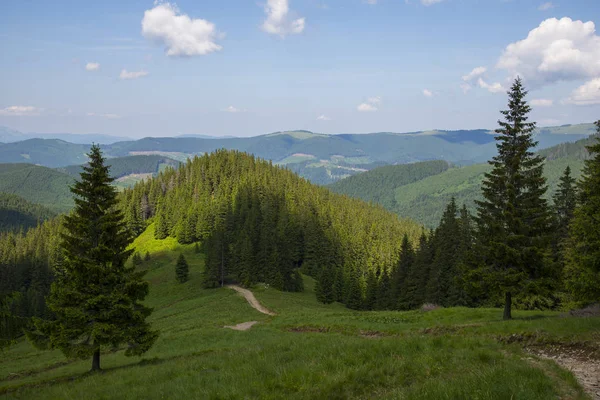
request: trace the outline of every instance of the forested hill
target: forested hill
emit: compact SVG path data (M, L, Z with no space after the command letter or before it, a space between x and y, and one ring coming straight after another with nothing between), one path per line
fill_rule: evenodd
M443 160L459 165L467 165L485 161L492 157L496 150L493 132L483 129L454 131L436 130L404 133L382 132L363 134L323 134L304 131L286 131L251 137L206 138L200 137L176 137L148 138L119 142L102 146L102 150L108 159L138 155L157 155L181 161L193 156L212 152L222 148L246 152L286 167L317 184L328 184L349 176L385 165L401 164L432 160ZM32 139L19 142L0 144L0 162L22 162L54 167L84 164L87 160L85 155L89 146L57 140ZM546 148L560 143L571 142L586 137L594 131L593 124L580 124L537 129L535 136L540 143L539 148Z
M47 208L37 204L33 204L18 196L4 193L0 193L0 232L24 230L34 227L40 222L44 221L56 215L54 212Z
M435 227L439 222L445 207L450 201L452 197L456 198L458 204L466 204L470 211L474 212L474 201L481 197L481 183L485 173L491 169L487 163L461 167L453 167L437 171L434 163L416 163L412 165L398 165L379 168L344 179L329 186L332 191L381 204L387 209L407 218L411 218L430 227ZM538 152L547 159L544 170L549 185L548 198L555 191L562 173L567 166L571 167L574 177L579 177L583 166L583 161L589 156L585 146L591 144L595 135L572 143L563 143Z
M132 189L124 191L122 204L129 225L138 233L145 229L150 220L155 221L155 234L158 239L173 236L181 243L203 242L206 252L206 269L205 284L210 287L218 284L222 277L248 285L258 282L265 282L279 289L294 291L302 290L302 280L299 274L300 269L308 275L317 276L324 268L334 272L340 300L345 296L360 295L360 289L367 271L391 271L398 261L402 237L406 234L414 244L422 231L422 226L412 221L402 219L378 206L373 206L358 200L336 194L312 184L289 171L241 152L220 150L214 153L194 159L177 170L169 169L152 180L139 183Z
M69 190L69 185L73 183L74 178L64 173L49 168L28 164L0 164L0 193L5 193L17 195L29 202L44 206L57 213L68 211L73 205L72 195Z

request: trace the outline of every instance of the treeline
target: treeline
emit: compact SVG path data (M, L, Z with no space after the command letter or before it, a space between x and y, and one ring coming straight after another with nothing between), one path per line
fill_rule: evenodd
M25 232L10 232L0 233L0 341L7 341L21 334L22 328L32 316L44 317L49 316L45 301L52 281L54 268L60 260L59 244L62 218L55 218Z
M31 203L16 195L4 193L0 193L0 232L26 230L36 226L40 223L56 215L54 212L43 206Z
M241 152L220 150L214 153L195 158L176 170L169 169L150 181L138 183L135 187L123 193L123 210L130 228L139 234L152 217L156 224L155 232L157 239L173 236L181 243L202 242L206 253L205 285L212 288L230 280L249 285L258 282L264 282L276 288L289 291L297 291L303 288L300 271L317 278L325 268L334 271L336 287L340 288L342 301L346 302L355 287L364 288L369 271L391 271L397 263L400 252L401 238L406 234L411 242L417 241L423 229L419 225L411 221L401 219L380 207L371 206L361 201L332 193L326 189L311 184L289 171Z

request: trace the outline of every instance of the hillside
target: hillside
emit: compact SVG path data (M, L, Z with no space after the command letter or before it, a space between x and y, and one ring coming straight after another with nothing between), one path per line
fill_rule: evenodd
M405 166L396 166L380 168L343 180L329 186L335 192L348 195L370 201L374 201L404 217L411 218L424 224L429 227L437 226L445 207L453 196L459 204L465 204L474 212L474 201L480 198L480 186L485 173L491 169L487 163L461 167L453 167L439 173L428 176L416 167L411 172L415 176L410 183L403 183L410 170ZM565 143L540 151L541 155L547 158L544 174L548 180L549 190L547 196L550 197L555 191L561 175L566 167L570 166L576 179L580 176L583 163L588 154L585 146L595 140L593 136L573 143ZM373 188L373 182L390 182L377 188ZM429 169L429 164L423 164L424 168Z
M73 205L72 195L69 190L69 186L73 180L71 176L49 168L28 164L22 164L0 164L0 193L5 193L17 195L29 202L44 206L54 212L59 213L68 211Z
M287 131L252 137L228 137L220 138L186 137L148 138L132 141L124 141L101 146L107 158L137 155L157 155L181 161L193 156L212 152L222 148L246 152L286 167L317 184L328 184L343 178L386 165L401 164L432 160L444 160L461 166L487 161L495 152L495 141L490 131L481 129L450 131L438 130L403 133L384 132L365 134L343 134L329 135L303 131ZM24 162L53 167L62 167L86 163L85 154L90 146L69 143L59 140L33 139L14 143L0 144L0 162ZM540 143L539 148L546 148L560 143L571 142L586 137L594 131L592 123L557 127L539 128L535 137Z
M560 368L542 354L561 355L563 360L572 360L577 352L585 353L578 366L589 369L598 358L597 333L600 328L600 318L562 317L560 313L517 311L515 321L500 321L500 310L458 308L403 312L354 312L338 304L324 305L315 301L315 281L305 276L303 293L280 292L264 285L251 288L260 303L278 315L269 316L252 309L242 297L228 288L202 289L205 255L195 253L192 245L178 245L174 239L155 240L152 224L133 244L137 252L150 254L150 261L142 264L151 291L146 303L155 309L149 320L161 335L153 348L141 358L127 358L120 349L107 350L103 355L104 373L94 375L88 374L89 360L66 359L59 351L39 351L23 340L4 351L0 369L0 393L8 398L63 399L90 398L120 399L124 398L157 399L168 397L190 398L348 399L352 398L463 399L476 397L483 399L516 399L587 398L571 372ZM179 253L184 253L190 265L190 281L182 285L175 281L174 264ZM238 331L226 327L257 321L248 331Z
M24 133L4 126L0 126L0 142L7 143L22 141L30 139L56 139L73 143L90 145L92 143L105 144L109 144L121 141L128 140L127 138L100 134L84 134L62 133L40 133L30 132Z
M0 232L24 230L34 227L40 222L49 219L56 215L53 211L43 206L29 202L22 198L12 194L0 193Z

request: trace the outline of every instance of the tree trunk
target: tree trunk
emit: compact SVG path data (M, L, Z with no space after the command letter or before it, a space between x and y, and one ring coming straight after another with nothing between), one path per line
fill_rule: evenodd
M505 305L504 309L503 320L508 320L512 319L511 309L512 303L512 297L511 292L506 292L505 295Z
M93 358L91 371L99 371L101 370L100 365L100 348L96 349L93 355Z

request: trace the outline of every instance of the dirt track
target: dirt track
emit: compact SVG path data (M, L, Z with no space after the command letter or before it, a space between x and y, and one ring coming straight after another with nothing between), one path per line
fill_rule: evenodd
M236 285L227 285L226 287L236 291L243 296L252 307L258 311L264 314L272 316L277 315L261 305L252 292L249 290Z

